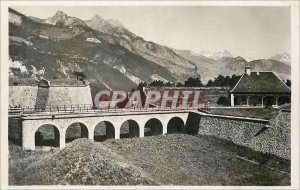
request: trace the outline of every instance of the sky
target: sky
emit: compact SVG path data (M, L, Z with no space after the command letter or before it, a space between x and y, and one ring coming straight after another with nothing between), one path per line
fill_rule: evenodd
M241 56L249 58L269 58L279 53L290 53L291 45L291 19L289 7L232 7L228 6L224 7L210 6L143 6L96 6L92 7L84 6L79 7L61 6L16 6L12 8L27 15L42 18L48 18L54 15L56 11L60 10L71 16L79 18L83 20L88 20L97 14L105 19L112 19L117 20L124 26L132 32L148 41L152 41L159 44L168 46L177 49L186 49L198 53L204 50L215 51L221 49L225 49L231 52L233 56Z

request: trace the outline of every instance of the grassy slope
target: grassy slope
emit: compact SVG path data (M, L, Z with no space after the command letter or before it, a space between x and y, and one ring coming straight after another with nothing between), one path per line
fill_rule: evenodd
M87 140L77 140L70 144L64 150L57 150L53 153L49 152L41 154L39 153L25 153L15 147L11 146L10 163L10 184L28 184L59 184L122 185L135 185L139 184L148 185L153 185L157 184L162 185L290 185L290 175L273 170L281 170L289 172L290 168L290 161L281 159L277 157L256 152L247 148L238 146L232 143L212 137L204 136L198 137L186 135L169 135L152 137L115 140L108 140L104 142L92 143ZM239 156L262 164L262 166L240 159ZM270 167L275 168L272 170L265 167Z

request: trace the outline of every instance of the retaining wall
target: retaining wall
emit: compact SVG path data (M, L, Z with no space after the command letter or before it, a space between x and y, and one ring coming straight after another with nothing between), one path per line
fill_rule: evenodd
M29 107L34 107L36 102L38 90L38 86L9 86L9 106L16 107L14 106Z
M226 118L211 116L202 116L200 120L199 129L198 134L205 135L212 135L224 139L229 140L237 144L249 147L249 148L266 153L270 153L287 159L291 159L291 122L290 113L286 112L280 112L277 116L270 120L269 123L239 119L231 118Z
M90 86L67 87L53 86L49 87L27 86L9 86L9 105L11 106L32 107L38 106L41 108L46 108L52 105L58 105L62 106L65 105L69 105L84 104L93 105L92 100Z

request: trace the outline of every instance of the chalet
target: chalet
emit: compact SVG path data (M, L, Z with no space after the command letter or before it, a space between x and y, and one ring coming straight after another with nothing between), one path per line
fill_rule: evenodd
M291 90L274 72L268 71L251 71L250 65L245 67L245 72L235 86L229 92L231 99L231 106L259 106L266 107L270 106L275 107L279 106L285 103L290 103L291 94Z

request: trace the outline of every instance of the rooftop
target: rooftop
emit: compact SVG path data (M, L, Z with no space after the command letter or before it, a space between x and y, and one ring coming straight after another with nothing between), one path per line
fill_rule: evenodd
M247 73L243 74L241 78L236 85L231 91L231 92L240 93L291 93L291 89L274 73L269 71L267 72L263 71L257 72L253 72L253 71L248 75Z

